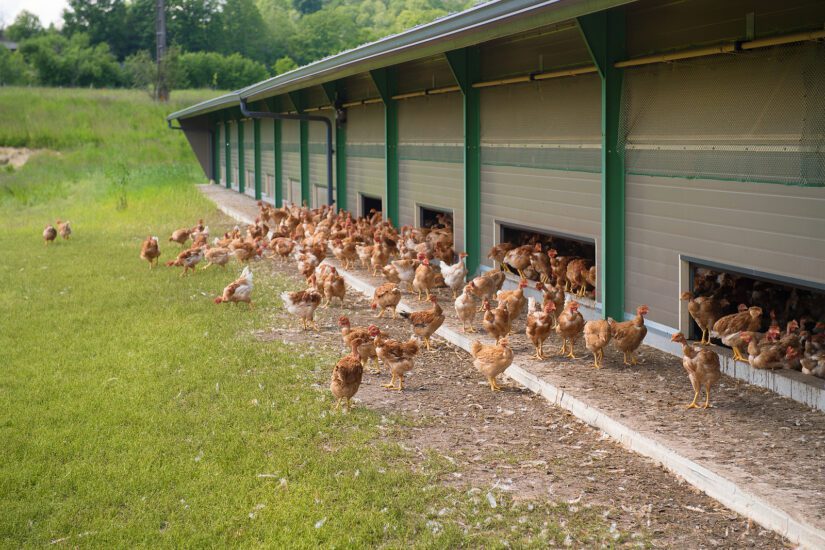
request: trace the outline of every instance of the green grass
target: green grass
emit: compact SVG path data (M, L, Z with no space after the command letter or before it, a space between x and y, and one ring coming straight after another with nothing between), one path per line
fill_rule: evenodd
M44 546L55 540L71 546L116 547L201 546L336 547L475 547L560 545L569 534L580 546L614 542L599 511L550 503L517 506L498 494L499 507L491 510L483 493L449 490L435 481L452 467L431 456L423 465L423 473L412 473L414 457L380 436L381 416L361 407L348 415L332 415L326 384L333 359L254 338L251 331L269 328L280 280L258 286L256 310L216 306L211 300L231 277L217 268L180 280L176 269L149 270L137 256L141 239L148 234L163 235L202 216L215 228L222 219L190 184L203 179L181 133L167 130L162 116L179 105L155 106L139 93L0 88L0 145L48 146L54 150L14 173L0 173L0 351L0 547ZM40 235L45 223L57 217L73 221L75 237L45 248ZM126 208L117 208L123 193L113 182L125 176ZM161 239L165 260L175 252Z

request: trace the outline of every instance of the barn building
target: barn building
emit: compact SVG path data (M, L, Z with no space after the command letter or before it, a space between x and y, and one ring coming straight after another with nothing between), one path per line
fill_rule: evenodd
M276 204L306 201L313 206L331 201L359 216L377 208L397 224L425 224L438 212L452 215L457 250L467 250L470 270L494 267L485 255L492 245L536 233L591 256L599 274L592 300L582 299L593 314L628 319L640 303L649 305L648 327L662 338L678 330L692 330L682 291L694 289L696 273L733 274L751 279L825 305L825 3L820 0L496 0L331 57L174 113L168 119L181 125L206 175L215 183Z

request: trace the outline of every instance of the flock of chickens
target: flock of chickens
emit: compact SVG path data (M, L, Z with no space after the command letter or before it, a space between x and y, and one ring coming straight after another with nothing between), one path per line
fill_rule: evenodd
M59 219L57 219L54 225L50 224L47 224L42 234L44 240L44 244L48 246L51 243L55 241L59 234L63 240L69 240L72 233L72 231L69 220L64 222Z
M471 348L474 364L494 392L501 390L495 379L513 363L513 353L508 338L526 311L525 334L534 347L536 359L545 359L544 345L554 331L562 343L558 353L575 359L575 344L582 336L596 368L602 368L605 348L611 343L623 354L625 365L637 365L636 351L645 339L647 306L637 307L635 318L622 323L609 319L584 322L577 300L566 300L566 291L581 296L595 288L596 269L587 259L559 255L554 248L545 251L539 242L518 246L498 244L487 255L502 266L467 281L466 254L454 252L452 220L445 216L428 228L405 226L397 229L378 212L359 218L325 205L317 209L294 205L278 208L258 201L260 216L244 231L237 227L209 243L209 230L200 219L194 227L175 230L168 239L185 247L167 266L184 267L181 276L194 272L199 262L225 267L234 256L244 267L240 277L227 286L214 303L245 303L252 307L253 275L248 265L253 259L270 258L283 263L293 261L306 282L306 289L280 294L287 312L299 318L304 329L318 328L313 317L317 308L338 300L342 305L347 297L345 280L335 267L323 262L329 252L349 270L359 265L376 276L380 274L388 281L375 289L371 304L377 318L400 315L411 324L412 337L407 341L393 339L374 325L354 328L347 317L339 318L342 340L350 352L334 366L330 387L339 407L343 401L347 407L360 386L364 365L384 363L392 374L386 388L403 391L405 375L411 371L422 346L431 351L431 337L445 321L445 313L433 291L440 286L452 290L455 313L465 333L475 333L477 316L485 333L495 339L494 345L475 340ZM722 314L729 301L719 298L719 289L730 285L723 275L698 272L694 292L684 292L680 298L688 302L689 313L704 333L698 345L690 344L681 332L671 338L683 347L683 364L694 390L694 398L687 408L695 408L702 389L705 393L704 409L710 406L710 391L720 378L720 357L706 346L713 336L732 348L735 360L748 361L753 367L767 369L788 368L825 378L825 322L813 323L812 318L790 319L783 331L773 310L767 331L761 332L763 311L761 307L740 305L735 313ZM160 254L158 237L148 236L142 243L140 257L155 268ZM396 310L405 291L431 304L427 310L412 312ZM49 224L42 235L48 245L59 234L66 240L72 232L68 222L57 222L57 230ZM530 268L540 281L532 283L542 295L542 305L523 291L531 285L524 273ZM515 271L521 278L516 290L502 290L506 271Z

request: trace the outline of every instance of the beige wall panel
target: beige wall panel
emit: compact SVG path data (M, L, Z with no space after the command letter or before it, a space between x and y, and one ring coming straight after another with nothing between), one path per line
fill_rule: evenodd
M463 164L454 163L400 160L399 165L400 182L399 187L399 208L400 224L420 225L419 206L428 206L436 209L451 210L453 214L455 249L461 252L464 248L463 180Z
M650 319L676 329L679 322L679 254L749 269L825 284L825 189L781 185L682 179L632 175L627 177L627 243L626 310L630 311L642 302L651 307Z
M600 205L600 174L558 171L517 167L483 165L482 170L482 183L481 240L483 256L498 240L496 221L588 238L597 243L597 263L601 263L599 247L601 222ZM485 265L492 265L489 260L484 259Z
M225 186L226 182L226 174L225 170L226 166L226 150L225 146L226 140L226 135L223 122L218 125L220 150L219 153L219 164L220 162L219 179L220 183Z
M348 155L347 160L347 201L351 212L355 215L361 215L366 214L360 211L360 201L359 192L385 200L385 166L384 159L361 157L355 157Z
M262 180L262 186L265 192L267 191L266 178L268 175L274 178L275 170L274 161L275 157L274 152L274 121L269 119L263 119L261 122L261 158Z
M232 188L238 189L238 133L237 135L238 126L236 121L231 121L229 127L229 133L231 157L231 168Z

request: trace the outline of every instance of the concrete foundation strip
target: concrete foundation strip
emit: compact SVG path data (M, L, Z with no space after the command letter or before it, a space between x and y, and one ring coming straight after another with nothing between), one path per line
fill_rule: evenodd
M563 408L584 422L602 431L627 448L660 464L712 498L734 511L779 534L804 548L818 549L825 548L825 531L803 522L793 519L789 514L762 498L747 492L730 480L679 454L672 449L615 420L599 409L592 406L537 376L515 362L506 371L507 376L559 407ZM443 325L436 333L447 341L469 352L472 339ZM349 286L371 298L376 287L337 266L336 267ZM253 223L253 218L238 210L215 201L219 209L227 215L243 223ZM413 311L403 300L399 305L398 310ZM207 191L206 195L211 198L212 194Z

